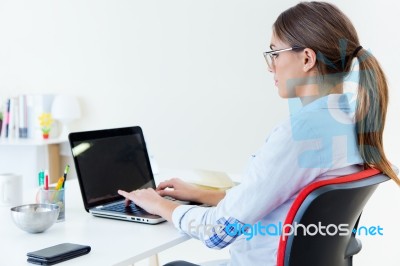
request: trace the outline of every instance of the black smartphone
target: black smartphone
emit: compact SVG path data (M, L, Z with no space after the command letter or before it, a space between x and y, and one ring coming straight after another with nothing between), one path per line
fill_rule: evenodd
M30 263L42 265L53 265L57 263L71 259L89 253L92 247L86 245L82 245L70 243L63 243L53 246L49 247L35 251L26 253L28 257L27 261Z

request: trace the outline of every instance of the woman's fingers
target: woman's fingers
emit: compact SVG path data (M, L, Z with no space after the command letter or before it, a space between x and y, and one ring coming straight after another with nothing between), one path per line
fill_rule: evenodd
M171 179L170 179L162 182L158 185L156 189L157 191L159 190L163 190L167 188L175 188L177 183L179 182L179 179L175 178Z

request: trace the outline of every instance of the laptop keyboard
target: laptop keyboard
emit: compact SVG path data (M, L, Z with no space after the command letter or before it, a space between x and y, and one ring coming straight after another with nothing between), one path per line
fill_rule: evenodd
M138 206L133 203L127 206L126 207L125 202L123 202L109 206L103 207L102 210L112 211L129 214L142 213L147 213L145 210Z
M128 214L133 214L140 213L149 214L144 209L136 205L132 202L130 205L126 206L124 201L119 203L108 206L103 207L101 208L102 210L118 212ZM164 196L164 198L172 201L176 201L176 199L168 196Z

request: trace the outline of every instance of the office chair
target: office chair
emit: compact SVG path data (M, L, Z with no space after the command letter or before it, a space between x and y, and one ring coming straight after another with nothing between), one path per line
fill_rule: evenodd
M379 184L390 179L389 177L381 173L375 169L369 169L353 174L328 180L318 181L307 186L298 194L289 211L284 224L292 226L292 230L297 223L305 226L322 224L324 226L333 224L337 226L341 224L348 224L349 234L344 235L334 234L333 226L329 228L330 235L325 229L325 236L319 233L312 235L304 235L302 230L298 230L296 237L293 233L285 237L281 236L278 249L277 262L277 266L302 266L306 265L319 266L352 266L352 257L360 251L362 246L360 240L356 239L355 235L362 212L365 205ZM283 232L290 233L291 228L284 226ZM310 227L311 234L314 234L315 229Z

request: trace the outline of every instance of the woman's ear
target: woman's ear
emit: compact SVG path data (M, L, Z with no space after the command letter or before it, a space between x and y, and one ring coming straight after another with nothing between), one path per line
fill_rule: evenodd
M316 54L313 50L309 48L305 48L303 51L303 70L304 72L308 72L313 69L316 64Z

